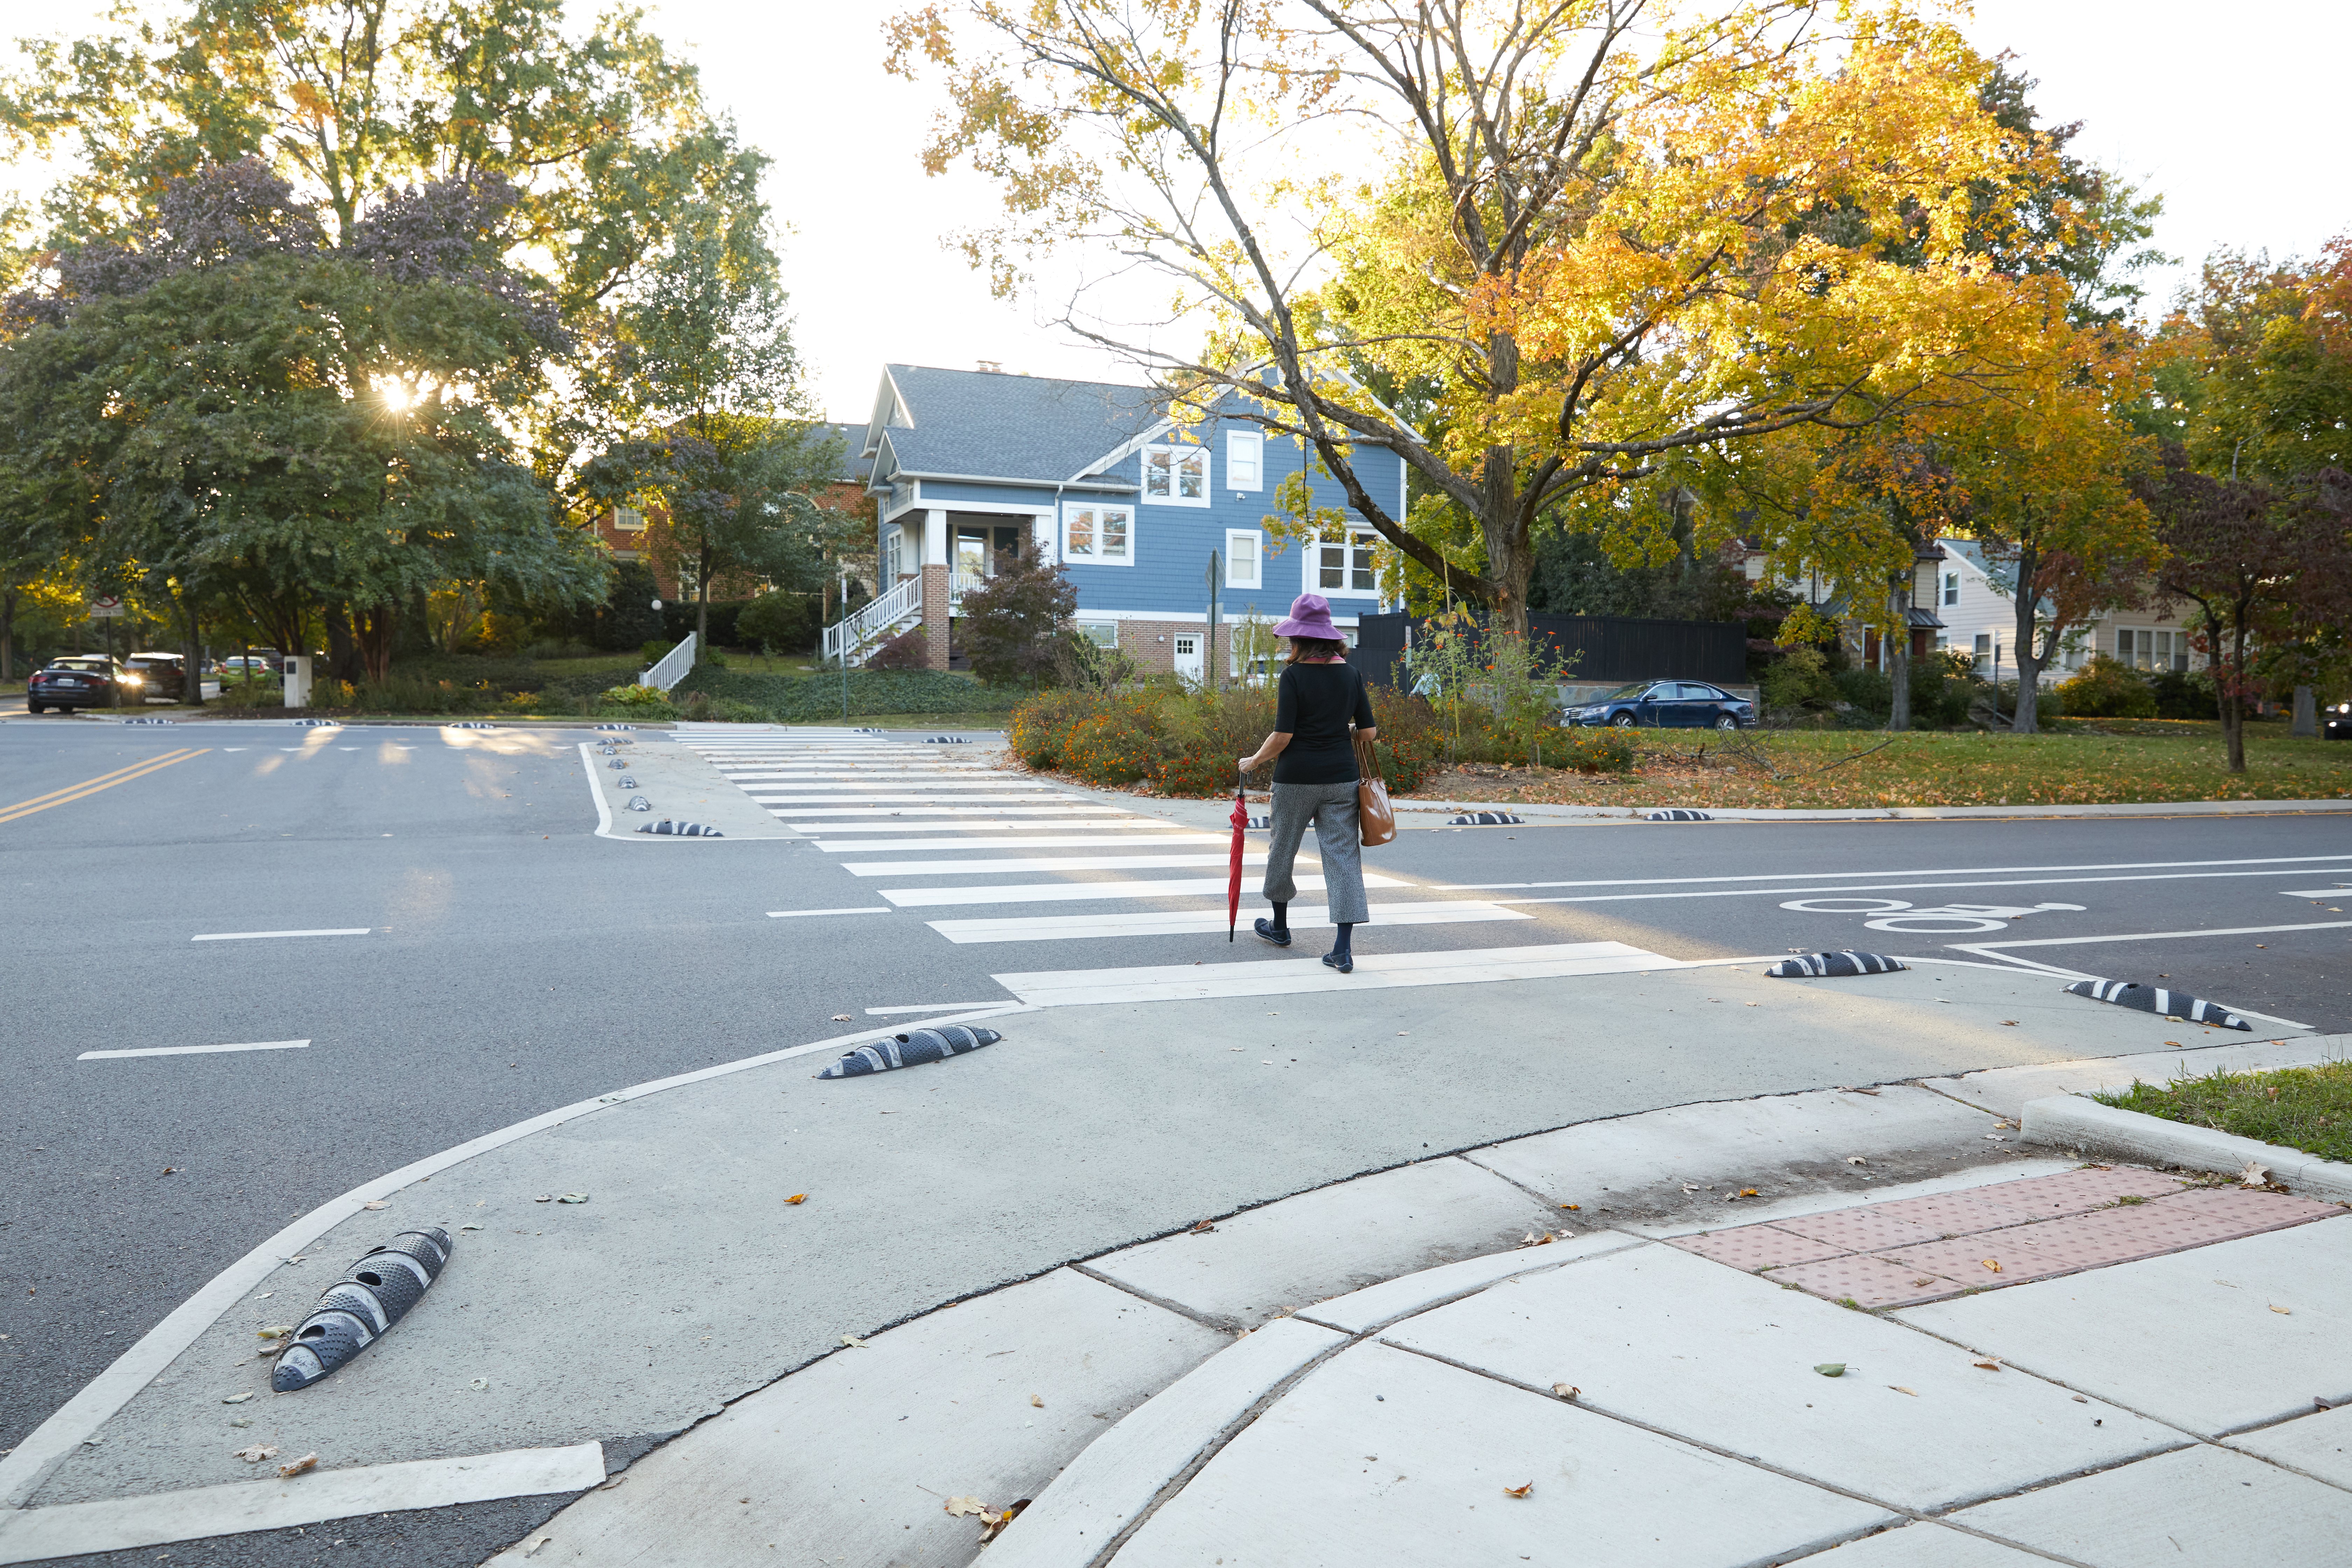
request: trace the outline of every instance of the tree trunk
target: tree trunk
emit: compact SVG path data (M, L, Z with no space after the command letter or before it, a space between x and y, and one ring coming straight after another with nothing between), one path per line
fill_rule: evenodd
M14 587L0 591L0 681L14 680L13 636L13 615L20 592Z
M2035 580L2038 552L2029 545L2020 548L2015 595L2016 637L2013 650L2019 671L2018 690L2011 728L2012 733L2038 733L2037 696L2041 663L2034 634ZM1995 703L1997 710L1998 696L1996 684Z
M1910 643L1909 616L1912 577L1907 575L1896 581L1891 596L1895 631L1889 647L1889 663L1892 686L1889 730L1897 733L1908 731L1912 724L1910 680Z
M395 630L399 623L398 606L395 601L387 600L367 606L351 605L353 638L368 679L380 681L387 679Z
M184 706L203 707L205 700L202 690L204 675L196 585L193 579L183 581L179 595L184 614L184 639L183 645L184 688L181 701Z
M2245 658L2246 630L2242 605L2231 629L2231 660L2217 685L2221 689L2221 713L2227 750L2227 771L2242 774L2245 771L2242 678Z
M698 574L697 594L698 599L697 643L698 663L709 646L708 616L710 574L710 555L707 545L698 556L700 568Z
M330 670L338 681L355 685L365 675L365 667L346 608L339 604L328 607L323 614Z

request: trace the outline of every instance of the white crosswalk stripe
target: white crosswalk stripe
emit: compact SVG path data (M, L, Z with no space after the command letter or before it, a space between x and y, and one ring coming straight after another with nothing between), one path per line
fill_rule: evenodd
M829 857L882 853L889 858L836 861L854 877L907 881L875 890L891 908L942 910L928 926L951 943L978 944L1222 933L1226 931L1227 836L1139 814L1004 767L1001 745L931 746L844 730L736 734L688 731L678 740L794 830L817 836L814 847ZM1371 905L1372 921L1382 926L1527 921L1533 916L1487 900L1432 889L1407 878L1371 873L1366 887L1402 895ZM1325 907L1299 903L1289 911L1294 929L1329 926ZM1297 879L1302 895L1319 893L1325 883L1311 855L1302 856ZM1102 905L1085 913L1032 912L1037 903ZM1083 991L1085 984L1059 975L1037 983L1050 992ZM1244 850L1244 864L1262 867L1267 858L1261 839ZM1052 880L1007 881L1007 875L1042 875ZM1104 875L1129 871L1178 873L1165 876Z

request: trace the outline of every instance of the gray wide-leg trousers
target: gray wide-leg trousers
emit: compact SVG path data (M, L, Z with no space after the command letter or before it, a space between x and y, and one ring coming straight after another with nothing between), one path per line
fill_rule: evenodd
M1336 924L1360 924L1369 921L1360 856L1357 780L1326 784L1274 784L1272 787L1271 845L1262 889L1268 901L1288 903L1297 895L1292 867L1307 826L1316 827L1331 921Z

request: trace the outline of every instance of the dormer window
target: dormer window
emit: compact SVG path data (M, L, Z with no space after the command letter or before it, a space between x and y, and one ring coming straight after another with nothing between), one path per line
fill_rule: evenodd
M1160 445L1142 447L1143 499L1148 503L1206 508L1210 504L1209 485L1210 479L1209 454L1205 447L1188 445Z

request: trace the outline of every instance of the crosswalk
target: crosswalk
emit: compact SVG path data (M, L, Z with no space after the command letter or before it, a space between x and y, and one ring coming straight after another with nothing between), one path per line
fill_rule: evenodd
M950 943L986 944L1219 933L1225 931L1229 837L1127 811L1004 766L1005 753L994 737L952 745L847 730L798 730L761 732L686 731L679 741L795 831L807 834L852 877L877 881L877 907L940 911L924 923ZM1373 921L1380 926L1518 921L1531 917L1502 905L1433 889L1403 876L1368 872ZM1300 902L1289 911L1292 927L1309 930L1330 925L1326 908ZM1297 879L1304 896L1324 889L1318 864L1303 853ZM1263 867L1265 852L1262 837L1244 849L1244 867ZM1244 895L1255 903L1256 877L1245 874ZM1038 906L1093 905L1082 913Z

